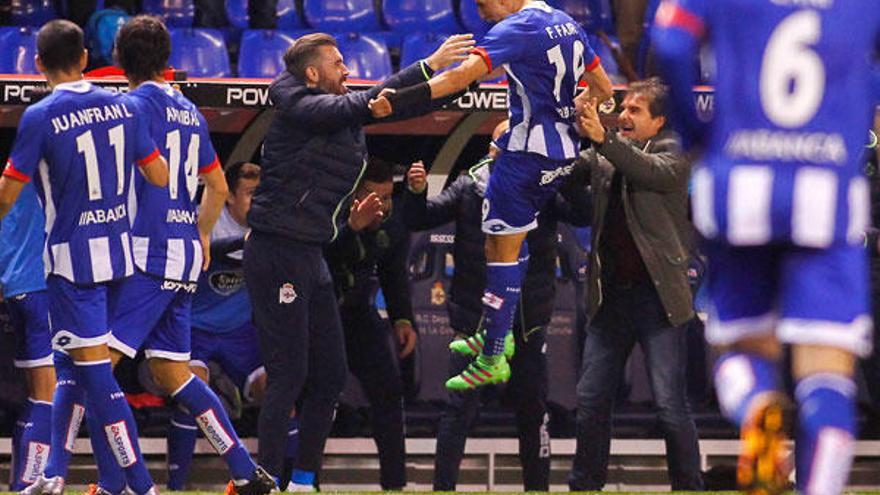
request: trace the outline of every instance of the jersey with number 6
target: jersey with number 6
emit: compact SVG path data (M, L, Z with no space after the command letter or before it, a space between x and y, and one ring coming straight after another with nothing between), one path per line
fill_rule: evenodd
M128 99L101 89L85 81L58 84L51 94L26 109L19 124L15 141L4 172L5 176L27 182L33 179L44 208L47 234L46 253L47 271L75 283L90 284L115 280L133 274L130 234L130 222L126 203L134 163L147 164L159 154L145 126L141 125Z
M860 175L860 161L876 100L872 90L872 56L880 36L880 10L874 0L666 0L658 12L654 38L658 52L668 54L664 61L673 81L677 73L690 70L691 59L676 46L696 46L687 40L706 40L714 51L717 63L714 120L706 141L705 167L695 174L695 223L706 236L723 238L733 245L755 245L778 241L819 248L838 243L859 241L868 215L868 185ZM678 81L672 89L685 99L682 87L690 88L686 81ZM691 102L678 99L677 107L691 107Z
M139 114L149 125L150 133L169 165L169 182L167 188L160 188L148 183L143 177L136 177L132 203L134 261L140 270L166 280L196 282L200 274L203 256L197 225L197 211L195 199L200 174L209 172L220 165L210 139L207 123L193 103L168 84L145 82L129 93L136 102Z
M483 58L490 71L503 66L509 79L509 105L510 131L498 141L499 146L507 151L532 153L555 160L569 160L578 157L580 140L574 126L574 98L578 83L584 72L594 70L600 62L587 40L587 36L578 23L565 13L550 7L542 1L532 1L521 10L496 23L483 38L474 52Z

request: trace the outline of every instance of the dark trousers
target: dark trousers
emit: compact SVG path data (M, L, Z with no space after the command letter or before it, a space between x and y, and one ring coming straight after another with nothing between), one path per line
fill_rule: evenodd
M261 408L258 426L260 464L273 475L282 476L286 444L288 419L295 403L299 400L300 444L298 457L293 468L317 472L320 468L324 446L332 425L335 405L344 386L347 373L343 333L331 277L319 246L292 242L276 236L254 232L245 245L244 270L268 380L267 390Z
M401 490L406 484L403 396L403 388L400 371L390 337L390 327L387 321L382 319L373 307L359 308L342 308L341 312L346 344L349 368L360 383L370 404L372 435L377 447L380 464L380 483L383 490Z
M577 386L577 447L569 482L572 491L600 491L606 483L611 435L611 417L614 400L623 368L635 343L639 342L646 357L646 366L666 445L670 480L673 490L702 490L698 441L695 425L689 414L686 396L686 335L683 328L670 326L656 290L650 284L642 284L623 289L606 288L602 307L589 328L584 348L581 377Z
M226 26L228 22L224 0L195 0L195 26L221 28ZM248 9L249 25L250 29L275 29L277 21L276 15L277 0L248 0L247 5Z
M511 362L512 377L505 392L513 403L519 440L519 456L523 471L523 483L525 491L545 491L549 490L550 441L547 425L549 419L546 406L547 390L547 371L544 327L537 327L525 335L517 321L514 329L516 352ZM481 400L485 394L493 392L492 387L485 387L474 391L450 393L438 427L433 490L438 491L454 491L458 480L460 465L464 452L467 436L477 419ZM451 353L450 366L450 376L458 375L473 359L456 353Z

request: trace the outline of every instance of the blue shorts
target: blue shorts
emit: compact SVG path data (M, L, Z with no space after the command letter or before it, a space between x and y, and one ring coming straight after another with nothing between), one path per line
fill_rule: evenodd
M15 295L6 299L11 324L15 332L16 346L14 364L17 368L33 368L53 365L53 357L51 333L49 326L49 297L46 290Z
M729 345L747 336L773 334L783 343L820 345L839 348L862 357L870 355L872 344L872 323L869 311L868 269L865 249L860 246L841 245L826 249L814 249L783 245L748 247L733 247L719 242L707 245L709 271L707 285L711 302L710 319L706 332L707 340L714 345Z
M175 361L190 361L190 321L192 297L196 287L195 283L168 281L136 270L134 274L122 282L112 302L111 335L108 342L110 347L132 358L143 348L146 358L160 358Z
M70 349L89 347L106 344L109 336L108 323L109 301L118 286L117 282L80 285L75 284L57 275L49 275L46 280L49 303L49 322L52 335L52 348L64 352Z
M570 175L575 163L551 160L530 153L503 152L494 162L483 204L482 217L482 229L484 233L500 235L521 233L529 231L536 227L538 213L555 195L564 177Z
M252 399L250 392L251 385L260 375L265 373L259 346L259 342L256 328L251 321L230 332L221 333L192 328L192 356L191 365L206 368L209 361L217 362L223 370L241 390L243 396L247 399Z

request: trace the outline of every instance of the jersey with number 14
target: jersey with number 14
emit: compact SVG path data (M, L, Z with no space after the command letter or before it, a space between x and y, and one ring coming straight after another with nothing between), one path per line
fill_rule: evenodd
M531 1L522 10L507 17L493 26L480 42L474 53L482 57L490 71L503 66L509 79L509 107L510 131L499 140L498 145L506 151L532 153L554 160L570 160L578 157L580 140L574 126L574 97L580 79L585 71L591 71L599 65L599 59L592 49L582 28L566 13L550 7L542 1Z
M721 237L736 245L755 245L778 241L819 248L846 241L859 241L867 218L868 186L861 176L861 157L874 109L871 56L880 38L880 10L875 0L667 0L657 13L657 28L690 34L691 39L706 39L714 50L717 69L713 128L706 139L705 168L695 174L695 222L707 237ZM660 42L675 40L675 36L661 37Z
M143 177L136 177L133 192L137 202L132 205L134 261L140 270L158 277L175 281L196 282L200 275L203 256L197 225L197 210L195 200L199 174L206 173L220 166L210 139L207 123L193 103L168 84L145 82L130 93L131 98L136 101L142 118L149 123L150 132L169 165L169 182L167 188L160 188L148 183Z
M49 96L28 107L22 116L4 175L27 183L33 178L45 212L47 271L77 284L94 284L118 279L133 274L129 218L126 204L134 163L146 164L153 160L159 153L145 126L141 124L128 97L116 95L84 81L57 84Z

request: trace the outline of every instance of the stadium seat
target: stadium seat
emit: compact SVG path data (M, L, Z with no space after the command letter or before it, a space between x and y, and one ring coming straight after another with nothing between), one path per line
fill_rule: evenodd
M452 33L460 31L454 12L452 0L382 0L381 12L385 23L392 31L408 32L417 31L428 31L446 33Z
M226 44L222 34L218 30L208 29L180 28L172 28L170 32L172 47L169 63L173 68L187 71L189 77L228 77L230 73L230 67Z
M345 63L351 72L350 77L359 79L378 80L385 79L393 73L389 51L387 46L380 38L364 34L348 33L336 35L340 51L344 54Z
M304 27L299 15L296 5L295 0L278 0L276 14L277 12L277 29L285 30L298 29ZM226 0L226 8L227 16L231 25L235 28L240 29L249 29L248 9L247 8L248 0Z
M283 56L287 48L294 42L295 38L284 32L268 30L247 30L242 34L238 62L238 77L273 78L281 72L285 67L283 60Z
M36 30L25 27L20 28L6 28L0 31L0 73L7 74L37 74L34 58L36 54Z
M321 31L330 32L359 32L380 31L380 27L374 7L373 0L303 0L303 13L306 23L311 27Z
M410 33L405 36L402 44L400 66L404 68L419 60L428 56L436 50L449 36L449 34L442 34L425 31Z
M143 0L142 4L143 12L155 15L161 17L169 27L188 27L192 26L194 15L194 0Z
M460 0L459 13L459 18L466 32L473 33L478 40L491 28L492 24L485 21L479 16L475 0Z
M33 26L38 27L57 16L52 0L12 0L11 5L11 20L13 24L20 26Z

